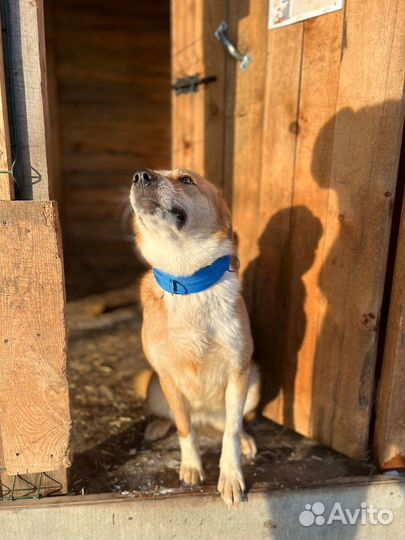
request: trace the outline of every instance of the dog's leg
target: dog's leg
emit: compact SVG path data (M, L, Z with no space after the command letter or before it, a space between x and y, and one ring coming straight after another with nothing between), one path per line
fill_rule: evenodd
M158 375L154 373L150 380L146 395L148 408L151 413L158 417L158 418L149 422L145 430L145 440L151 442L159 439L165 437L174 423L172 414L166 399L161 388Z
M227 384L225 396L226 415L225 428L223 439L220 463L220 475L218 485L218 490L228 507L237 506L241 499L245 486L240 463L241 441L243 414L248 385L249 375L249 371L245 371L241 373L232 373Z
M256 364L252 362L249 378L248 388L246 400L243 414L245 419L252 413L254 414L255 409L257 408L260 400L260 375L259 370Z
M164 438L168 434L170 430L173 425L173 423L169 420L159 418L150 421L146 427L144 437L145 441L149 442L153 442Z
M160 377L160 384L172 412L176 425L178 431L181 453L180 479L186 483L192 485L204 480L204 474L200 457L194 435L192 430L189 406L186 399L176 386L173 380L168 377Z
M255 441L253 437L243 430L242 429L241 438L241 454L249 461L253 461L257 454L257 449ZM215 429L223 434L225 430L225 415L220 414L216 413L207 414L206 423ZM250 389L249 389L247 398L246 403L249 399L249 395ZM246 411L246 404L245 409Z

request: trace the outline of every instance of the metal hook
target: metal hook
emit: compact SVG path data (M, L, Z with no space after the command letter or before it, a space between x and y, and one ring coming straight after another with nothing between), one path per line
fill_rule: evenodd
M226 33L228 29L228 24L224 21L222 21L215 32L215 36L222 44L231 56L240 62L240 68L243 72L247 70L249 66L252 62L252 56L249 54L242 54L237 48L229 39Z

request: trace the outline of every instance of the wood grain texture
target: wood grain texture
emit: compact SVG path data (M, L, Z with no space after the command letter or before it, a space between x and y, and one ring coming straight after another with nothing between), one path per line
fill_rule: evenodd
M48 158L49 174L52 180L52 198L58 202L58 207L61 222L63 223L63 211L64 207L63 202L62 163L62 142L60 126L60 119L58 86L56 48L56 35L57 29L55 23L55 17L52 0L44 0L45 27L46 45L46 80L48 96L49 131L50 135L49 137Z
M260 362L263 382L262 391L262 399L265 414L280 423L284 423L283 406L282 375L283 347L286 339L285 332L286 297L288 278L287 270L291 213L291 203L294 184L294 169L298 123L299 92L301 73L303 34L303 24L298 24L268 33L263 132L262 166L259 189L258 208L258 254L249 264L243 276L244 283L253 284L250 315L255 347L255 358Z
M9 123L7 102L6 85L6 80L4 68L2 39L0 42L0 172L0 200L9 200L14 198L14 182L11 174L5 171L11 171L12 165L12 159L10 143ZM1 18L0 20L0 27L1 25Z
M171 5L172 49L172 82L184 77L197 74L201 77L216 76L217 80L212 83L200 86L198 92L177 96L172 91L172 167L184 167L194 170L207 177L217 185L223 187L224 100L225 78L225 52L213 35L219 24L226 16L227 0L186 0L172 0Z
M70 419L67 380L65 375L66 363L66 336L64 310L64 285L62 252L56 202L44 202L0 201L0 241L2 286L0 292L0 420L5 464L9 475L51 471L70 465L68 454Z
M357 458L365 456L375 381L374 376L377 341L392 213L392 200L396 185L403 124L403 99L405 56L405 7L402 1L394 0L382 3L376 0L363 4L350 0L346 2L346 18L345 45L340 70L336 115L321 129L315 148L322 148L322 141L327 138L333 122L334 140L330 179L319 172L319 161L315 159L313 165L314 177L322 189L330 188L327 223L323 240L323 265L319 277L319 285L323 298L323 316L317 341L312 389L311 435L340 451Z
M19 199L49 200L52 196L52 188L50 182L48 167L48 152L49 124L44 32L43 5L42 0L34 2L30 0L10 0L9 5L9 28L11 40L11 68L13 72L14 86L14 96L16 128L16 158L15 174L17 181L17 194Z
M254 94L255 105L250 106L248 94L239 94L237 85L234 98L240 113L227 119L227 129L238 143L232 167L228 166L230 151L225 155L235 224L239 237L245 293L250 308L256 355L264 374L263 395L266 415L353 457L365 457L375 382L376 346L392 210L391 203L396 184L399 149L403 124L404 46L404 6L395 0L382 4L376 0L363 5L347 0L346 10L318 18L297 26L270 32L267 48L266 82L259 78L258 86L265 85L264 132L262 114L257 115L257 128L250 133L245 128L254 122L256 109L263 105L260 91ZM255 12L252 5L243 19L246 23ZM260 21L250 19L251 33ZM259 183L255 180L257 167L261 170ZM233 101L227 91L227 103ZM255 41L250 34L249 45Z
M170 167L170 43L169 0L146 2L139 0L126 0L117 4L107 0L83 0L78 4L76 0L49 0L45 5L45 19L52 17L53 25L47 25L47 45L55 59L55 74L58 92L49 96L57 99L60 121L62 194L63 206L62 210L67 290L70 297L77 297L127 285L133 281L135 274L143 268L135 256L129 206L129 190L133 173L140 168L165 169Z
M225 191L232 210L233 227L237 234L241 267L241 273L245 271L250 262L258 255L257 235L258 201L262 161L262 143L268 30L266 22L268 18L268 2L253 0L249 2L230 2L228 10L229 38L242 53L251 53L253 60L246 72L241 71L238 62L233 59L227 61L226 123L224 169ZM246 277L244 281L244 293L248 308L251 306L252 284Z
M285 169L277 171L279 182L282 177L282 186L274 190L277 179L263 176L262 182L269 185L267 189L275 191L273 198L263 199L263 207L268 205L267 214L272 216L267 234L267 241L272 241L277 234L278 252L271 262L277 268L282 279L278 281L268 297L277 298L275 310L267 324L272 328L271 337L278 346L276 350L270 345L270 331L262 333L266 340L265 349L273 351L267 363L271 365L271 371L278 374L272 377L271 401L265 410L274 420L307 435L310 431L312 395L312 383L321 297L317 281L323 263L321 241L326 226L329 196L329 191L320 189L313 176L312 163L319 132L335 113L338 88L343 24L343 12L337 13L307 21L303 24L302 61L299 67L300 86L296 101L299 110L296 124L288 117L284 118L285 130L289 125L296 134L296 144L292 155L290 148L283 162ZM333 137L329 137L317 151L322 161L323 173L328 179L333 151ZM261 319L265 319L266 306L260 301L263 295L259 285L254 312L261 307ZM286 87L296 86L296 76L291 73L289 82L279 91L284 92ZM284 47L280 41L280 48L273 51L273 55L283 55ZM285 207L280 207L277 195L280 191L286 195L281 199ZM273 157L269 158L268 168L273 164ZM262 344L260 352L265 355ZM293 181L286 182L292 175Z
M379 464L383 469L405 468L405 204L403 203L393 280L386 335L380 384L377 402L377 413L374 437L374 444L375 454Z
M0 172L0 200L10 200L14 198L14 182L11 174L5 171L11 171L12 167L12 159L10 142L9 123L7 103L6 84L6 80L4 68L3 53L3 42L1 38L0 43ZM1 482L3 477L1 471L5 467L1 436L1 427L0 430L0 497L2 494ZM2 28L1 20L0 16L0 27Z

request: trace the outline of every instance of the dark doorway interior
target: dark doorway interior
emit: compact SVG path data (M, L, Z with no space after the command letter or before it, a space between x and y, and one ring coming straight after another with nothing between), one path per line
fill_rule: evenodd
M133 172L139 167L170 168L170 6L168 0L145 2L141 0L126 0L119 2L104 0L46 0L45 5L49 99L51 108L53 172L62 220L66 274L66 285L68 300L127 285L134 280L134 273L141 267L135 256L128 203L128 193Z

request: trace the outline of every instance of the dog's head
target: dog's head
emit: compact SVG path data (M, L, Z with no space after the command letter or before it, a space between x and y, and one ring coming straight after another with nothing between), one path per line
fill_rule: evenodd
M156 171L145 169L134 174L130 197L131 204L134 210L135 228L138 246L142 254L151 265L164 271L179 275L188 275L205 266L222 256L231 253L231 224L230 213L221 192L211 183L194 172L182 169L170 171Z

